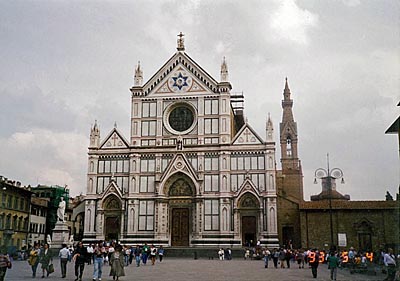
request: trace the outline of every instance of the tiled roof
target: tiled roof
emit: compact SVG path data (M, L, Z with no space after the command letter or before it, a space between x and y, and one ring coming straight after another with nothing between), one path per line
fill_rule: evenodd
M336 200L331 200L332 209L396 209L400 209L400 201L358 201ZM329 200L322 200L318 201L312 201L300 203L299 208L300 210L325 209L329 209Z

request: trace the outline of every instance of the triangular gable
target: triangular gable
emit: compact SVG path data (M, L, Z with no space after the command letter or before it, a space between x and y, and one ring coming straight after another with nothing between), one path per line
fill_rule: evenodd
M191 87L185 88L185 91L199 91L206 90L214 93L218 92L217 86L218 82L185 53L183 52L177 52L142 86L144 95L146 96L153 92L156 88L159 93L163 92L165 93L174 92L178 89L180 91L184 88L185 83L192 82ZM182 73L182 77L179 76L179 71L183 71L186 73ZM189 77L193 81L188 81L184 77ZM174 88L170 86L175 85Z
M258 135L251 127L247 122L236 135L232 142L233 145L237 145L256 144L262 144L264 143L262 139Z
M115 195L119 198L121 199L122 198L122 194L121 190L117 185L115 181L116 180L111 180L109 184L104 191L101 199L103 199L107 197L107 196L111 194Z
M202 82L198 81L192 73L188 70L181 64L180 64L175 67L165 79L165 82L158 87L153 92L157 94L174 93L187 93L205 92L209 93L211 90L207 90L206 86L202 86Z
M286 137L288 133L289 132L293 139L297 134L297 129L295 125L294 125L290 122L286 122L282 128L282 124L279 126L281 126L280 131L284 134L282 135Z
M237 192L237 198L240 198L244 193L248 192L252 193L257 197L261 196L260 195L256 187L249 177L245 179L245 180L240 187Z
M117 149L125 148L129 148L129 145L127 141L117 129L118 128L114 128L107 136L104 140L100 145L100 148L107 149L119 148Z
M191 164L187 159L184 154L180 153L176 154L174 158L170 161L162 176L160 180L160 182L162 182L173 174L177 172L182 172L186 174L197 181L199 180L197 173L196 173Z

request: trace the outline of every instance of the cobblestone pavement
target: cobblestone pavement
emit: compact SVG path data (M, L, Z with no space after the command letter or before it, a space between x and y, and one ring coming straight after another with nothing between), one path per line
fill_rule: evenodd
M321 265L318 269L318 279L313 279L310 268L300 269L293 263L290 269L274 269L271 261L268 268L264 268L263 261L235 259L228 261L202 259L196 260L190 259L166 258L162 263L158 262L153 266L149 264L138 267L131 265L125 268L126 276L120 278L121 281L135 280L136 281L146 280L169 281L185 281L189 280L204 281L221 281L225 280L234 281L249 281L270 280L274 281L307 280L330 280L329 272L326 265ZM22 280L33 280L30 267L26 261L14 261L12 269L8 270L6 276L5 280L9 281ZM59 259L54 260L55 271L47 278L41 278L41 274L40 263L38 269L38 276L35 280L41 280L48 281L53 280L62 281L66 280L71 281L75 280L74 271L74 263L68 263L67 278L61 278ZM386 276L379 272L376 276L370 276L363 274L350 274L347 269L338 270L337 280L383 280ZM92 281L93 265L86 265L84 272L83 281ZM110 266L106 265L103 268L103 281L113 280L109 275L110 270Z

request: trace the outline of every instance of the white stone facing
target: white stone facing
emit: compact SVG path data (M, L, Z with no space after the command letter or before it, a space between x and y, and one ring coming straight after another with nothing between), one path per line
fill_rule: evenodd
M117 239L123 244L154 243L173 247L173 209L188 209L188 232L184 239L192 247L228 246L241 247L245 242L242 221L245 216L254 217L256 224L250 232L265 245L277 245L275 146L272 135L273 131L272 122L267 123L267 143L244 121L242 128L235 128L234 116L239 113L232 109L228 69L224 59L222 72L225 81L218 82L202 69L185 53L178 50L150 80L143 84L138 80L132 88L131 135L128 142L116 127L100 142L98 127L92 129L88 160L87 195L85 209L84 242L107 239ZM190 116L176 120L177 124L171 125L170 113L181 105L189 106L193 114L193 121L181 132L175 128ZM129 171L119 167L122 158L129 160ZM213 209L205 211L205 203L214 200ZM120 187L124 177L128 177L128 186ZM136 77L141 78L137 70ZM248 198L244 204L242 198ZM233 182L238 186L234 189ZM103 166L99 169L101 160ZM232 161L236 161L234 168Z

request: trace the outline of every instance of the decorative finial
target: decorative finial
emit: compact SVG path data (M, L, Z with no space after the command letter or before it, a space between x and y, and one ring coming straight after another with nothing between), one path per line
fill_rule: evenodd
M115 120L114 127L115 128L117 128L117 122Z
M180 38L177 39L177 50L179 51L183 51L185 50L184 43L184 39L183 37L184 35L181 31L180 34L176 35Z
M228 69L225 57L224 55L223 60L221 66L221 82L227 82L228 80Z
M138 61L138 64L135 70L134 81L134 86L141 86L143 83L143 73L140 67L140 61Z

